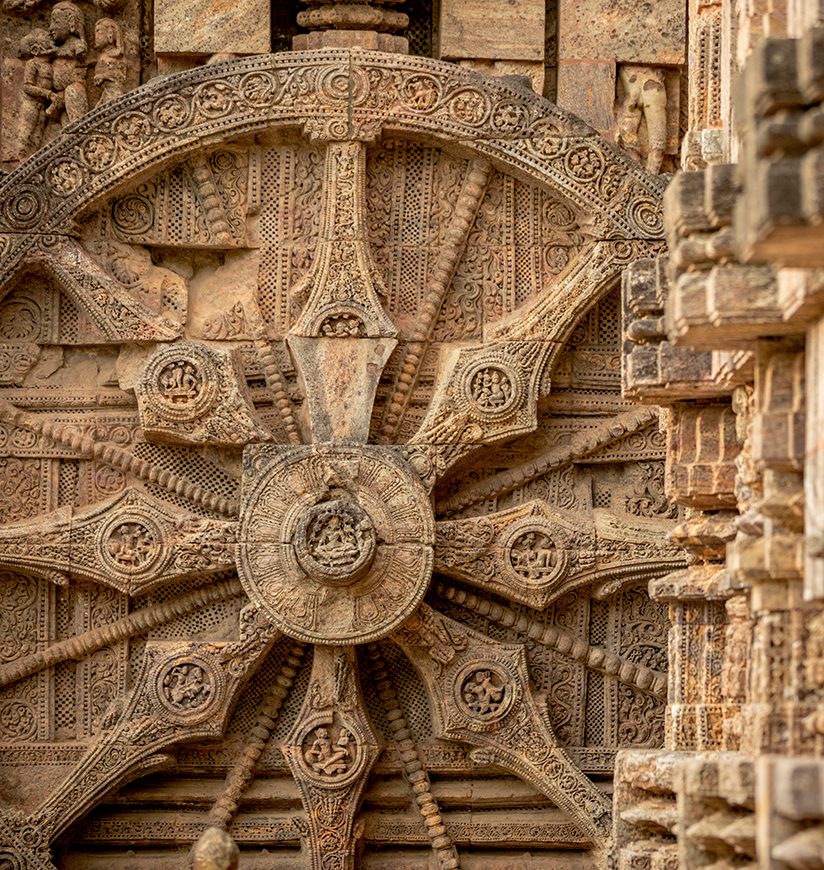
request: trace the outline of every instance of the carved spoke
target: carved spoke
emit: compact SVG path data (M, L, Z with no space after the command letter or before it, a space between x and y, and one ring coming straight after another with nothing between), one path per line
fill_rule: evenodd
M262 368L266 384L271 393L286 431L289 442L293 444L300 444L302 440L290 398L288 394L286 380L277 361L270 342L266 332L266 325L261 315L258 302L251 307L250 317L255 350Z
M567 631L543 624L536 619L531 619L527 616L452 586L438 583L437 592L445 598L487 618L501 626L525 635L575 661L582 663L588 668L615 678L620 682L661 699L666 699L667 689L667 675L622 657L607 649L589 644Z
M608 838L611 828L611 803L574 764L556 738L546 713L534 698L528 676L525 654L522 646L497 642L442 615L425 604L393 637L422 675L434 708L437 729L444 738L467 742L483 749L489 760L531 782L559 806L569 812L597 846Z
M256 765L271 736L271 732L274 726L300 667L306 647L298 641L291 645L287 656L273 684L267 691L258 709L255 725L234 765L226 776L223 792L209 812L209 825L227 829L238 810L238 803L253 777Z
M131 596L142 594L165 583L189 577L220 572L234 566L237 522L173 514L166 503L130 488L112 499L89 508L75 510L69 507L24 523L0 529L0 565L62 583L67 574L114 588Z
M572 263L545 292L537 295L534 300L505 319L492 325L485 333L485 340L493 342L527 340L542 340L558 343L565 342L586 310L619 281L624 267L638 258L655 256L664 247L664 243L656 240L596 241L581 249Z
M604 510L595 510L590 514L560 510L543 501L534 501L518 507L469 519L440 521L436 525L435 570L540 610L569 590L604 580L614 585L620 577L631 580L661 575L683 564L683 557L664 537L669 527L666 522L649 521L632 524Z
M437 508L439 514L446 515L460 511L484 501L505 495L550 471L587 458L627 435L645 428L658 419L657 409L640 407L613 416L597 426L575 434L568 442L503 472L489 476L476 483L462 488L458 493L438 501Z
M404 770L405 775L413 794L440 870L461 870L458 854L443 818L437 801L432 792L430 778L424 767L416 744L413 739L397 693L378 644L370 644L369 651L374 685L383 704Z
M397 330L384 311L382 304L386 291L370 250L366 232L365 207L365 143L348 141L328 143L326 147L321 233L311 271L303 282L293 290L293 295L305 302L300 316L290 331L287 341L301 377L307 402L312 440L318 442L347 439L363 442L367 441L375 394L384 365L395 347Z
M36 251L26 261L44 270L75 303L80 309L85 311L108 341L167 341L176 338L183 331L181 326L151 312L101 267L77 241L64 237L49 237L48 241L41 241Z
M255 411L248 393L240 352L236 349L223 350L192 342L178 342L161 348L148 357L136 389L141 426L147 440L162 443L187 445L238 446L248 443L272 440L272 434Z
M116 719L68 777L29 818L6 818L4 823L16 830L36 825L41 844L51 842L89 810L105 794L168 760L157 755L179 742L220 737L235 700L248 678L266 655L277 638L277 633L260 629L237 643L203 643L153 642L147 645L140 677Z
M236 501L209 492L200 486L169 470L162 468L110 443L97 441L88 435L80 435L70 426L39 417L20 410L4 399L0 399L0 419L43 435L56 443L64 445L74 451L78 457L94 460L135 476L150 483L154 483L172 493L179 494L211 511L231 516L237 515L238 506Z
M538 384L551 350L551 343L532 340L491 344L469 349L452 349L443 364L430 409L418 432L410 440L411 450L425 454L434 471L434 480L441 476L461 459L484 444L490 444L532 431L538 423L536 411Z
M243 589L237 579L214 584L184 595L144 608L118 620L51 645L45 649L7 664L0 665L0 686L8 685L66 660L79 660L102 648L150 630L171 620L185 616L211 604L239 596Z
M565 272L561 274L545 293L507 319L486 330L484 345L451 349L443 362L427 416L410 442L414 450L426 456L436 478L441 476L458 461L481 445L494 443L530 432L536 428L538 391L544 367L551 364L583 312L617 282L623 265L633 257L634 245L598 241L584 248Z
M316 646L308 692L297 721L290 734L284 752L300 791L308 819L308 846L312 870L354 870L356 848L360 833L355 821L363 791L379 752L378 740L369 720L361 694L354 647L338 648Z
M385 407L381 431L386 439L393 440L399 430L407 404L417 382L422 362L434 332L435 326L459 261L464 252L469 234L484 195L491 171L491 165L486 160L473 160L469 165L445 239L425 292L423 306L411 337L403 349L398 365L398 372L391 397Z

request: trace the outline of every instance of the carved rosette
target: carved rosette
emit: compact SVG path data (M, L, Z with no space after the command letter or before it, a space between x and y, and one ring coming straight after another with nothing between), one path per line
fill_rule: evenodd
M239 575L248 594L283 632L297 639L332 645L365 643L386 635L412 613L427 589L431 575L434 525L430 501L420 482L389 449L370 446L327 446L300 448L247 448L242 514L237 556Z
M257 415L249 396L238 351L217 350L194 342L181 342L163 347L150 358L136 387L141 422L147 438L155 441L188 444L206 443L216 445L234 445L270 439L271 435Z

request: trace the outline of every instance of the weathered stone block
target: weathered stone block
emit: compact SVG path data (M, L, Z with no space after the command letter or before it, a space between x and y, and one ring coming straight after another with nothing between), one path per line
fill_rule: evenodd
M614 122L614 111L616 71L614 62L610 60L582 60L561 58L558 63L557 102L560 107L572 110L573 105L575 113L597 130L603 132L610 130Z
M440 56L445 59L458 59L465 58L543 61L545 9L543 3L537 3L532 0L511 0L506 5L492 0L440 0Z
M264 0L238 0L229 4L218 0L187 0L186 4L174 0L154 0L154 50L160 54L212 54L216 53L253 54L265 53L271 50L269 21L270 13L269 3Z
M725 404L705 405L677 405L670 414L668 440L669 448L666 484L671 498L679 503L705 509L715 509L735 506L734 480L736 472L734 462L740 448L735 435L735 419L731 408Z
M640 4L626 0L598 0L585 4L571 0L560 0L559 9L560 32L559 57L563 60L572 59L585 60L612 58L620 62L660 65L680 65L685 60L686 11L685 4L676 0L663 0Z

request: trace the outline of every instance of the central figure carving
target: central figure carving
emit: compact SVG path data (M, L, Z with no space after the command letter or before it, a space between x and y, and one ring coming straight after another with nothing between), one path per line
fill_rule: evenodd
M375 529L369 514L357 504L343 499L336 499L329 502L316 505L307 511L298 527L294 543L299 563L309 575L323 583L347 585L359 579L370 567L374 558L376 545Z
M317 643L339 645L366 643L388 634L411 614L425 594L432 573L434 524L430 498L417 476L407 467L395 449L368 445L341 444L300 447L257 446L246 449L238 556L239 575L250 598L262 608L276 626L291 637Z

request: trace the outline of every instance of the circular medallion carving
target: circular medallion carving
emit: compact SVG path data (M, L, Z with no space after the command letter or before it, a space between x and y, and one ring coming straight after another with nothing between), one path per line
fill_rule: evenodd
M365 643L386 635L412 613L426 591L431 576L434 524L429 496L413 473L389 450L366 445L288 449L278 457L276 448L261 448L247 458L238 559L238 572L249 597L262 608L285 634L305 641L332 644ZM277 457L271 462L258 461L263 453Z
M185 126L190 121L192 113L191 103L179 95L172 94L159 99L153 108L153 118L159 129L166 131L175 131Z
M173 405L189 405L195 402L203 390L203 377L195 362L183 359L178 359L169 363L161 369L158 378L159 392L166 401Z
M127 150L136 151L147 147L154 134L151 123L147 117L139 112L131 111L117 117L112 124L112 131L116 137L116 141Z
M16 187L15 195L3 201L2 207L3 215L9 225L16 228L29 229L39 223L48 207L40 187L30 184L21 184Z
M320 785L338 787L345 785L357 778L365 761L362 735L359 728L335 713L313 717L299 739L298 763L307 777Z
M201 112L206 118L213 119L224 116L229 113L235 104L236 94L230 85L225 82L218 81L201 84L195 91L193 99Z
M456 688L455 700L462 713L476 723L487 724L496 722L505 716L510 710L515 697L514 683L508 671L496 662L487 661L470 663L458 673L455 684Z
M565 549L558 547L552 536L551 529L542 521L533 519L515 524L504 542L505 563L517 576L522 583L528 586L543 587L565 573L568 566L568 557Z
M25 860L17 851L10 847L5 847L0 850L0 870L25 870Z
M117 156L117 150L114 142L109 136L94 134L89 136L81 147L80 153L87 166L93 170L99 172L103 171L113 164Z
M149 232L153 225L155 218L153 206L148 198L135 194L129 194L118 199L113 203L111 212L113 221L117 230L128 235L138 235Z
M155 680L155 687L158 699L163 707L178 716L189 718L200 718L208 713L219 700L221 686L219 676L209 662L200 657L184 653L169 660L158 670Z
M83 180L83 172L77 164L69 160L60 160L51 164L48 173L49 184L54 193L60 196L67 196L79 188Z
M403 82L401 93L404 102L412 108L421 112L427 112L435 108L442 96L442 89L439 81L433 76L418 73L407 77Z
M138 571L144 569L149 562L154 558L159 548L159 544L153 531L145 524L139 521L119 523L112 529L106 541L106 548L110 558L124 571Z
M375 555L376 543L375 529L370 516L357 503L341 499L335 499L329 502L318 504L307 510L300 519L294 540L295 550L298 561L307 574L322 583L337 585L346 585L353 582L363 575L371 565Z
M155 355L147 365L142 381L142 391L153 412L160 418L170 422L190 422L201 417L210 411L218 399L218 374L212 361L205 351L193 345L188 345L183 348L172 346Z
M134 575L143 574L155 568L163 552L162 542L163 538L162 532L151 518L141 513L126 512L112 519L102 527L98 533L98 552L104 563L119 574Z
M484 419L497 419L507 417L522 400L524 392L517 373L512 367L501 362L488 360L478 360L467 368L463 378L463 393L473 410Z

